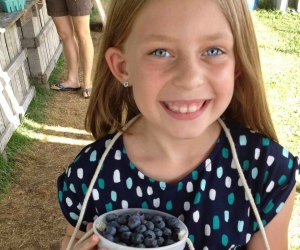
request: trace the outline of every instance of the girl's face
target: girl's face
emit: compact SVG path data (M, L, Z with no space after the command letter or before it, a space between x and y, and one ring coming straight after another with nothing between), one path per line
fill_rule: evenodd
M235 73L234 39L229 24L215 2L211 0L191 0L187 1L177 0L151 0L146 3L136 19L131 32L124 45L124 65L128 80L133 89L134 98L139 109L143 115L148 127L177 138L195 138L211 127L226 109L230 102L233 94Z

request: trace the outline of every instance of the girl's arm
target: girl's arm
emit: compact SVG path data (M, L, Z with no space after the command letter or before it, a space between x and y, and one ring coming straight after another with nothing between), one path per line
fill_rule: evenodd
M295 188L294 188L284 205L282 209L274 218L265 228L270 247L271 250L288 250L288 232L289 222L291 218L294 201L295 195ZM262 234L258 231L252 238L248 244L246 249L250 250L265 249Z
M97 246L99 239L96 235L93 235L87 239L71 250L88 250L97 249ZM74 227L70 224L68 224L66 230L66 235L63 239L61 245L61 250L65 250L67 247L72 235L74 231ZM85 232L79 231L76 236L75 245L80 238L84 236ZM92 227L92 223L89 223L87 227L87 231L89 231Z

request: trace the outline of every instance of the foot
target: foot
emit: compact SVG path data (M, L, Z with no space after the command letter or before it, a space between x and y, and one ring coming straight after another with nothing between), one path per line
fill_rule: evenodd
M93 88L85 88L82 90L82 94L83 98L87 99L90 98L91 93L92 89Z
M80 89L81 88L79 84L79 86L74 86L76 87L67 84L65 83L57 83L53 85L51 85L51 89L59 91L76 91Z

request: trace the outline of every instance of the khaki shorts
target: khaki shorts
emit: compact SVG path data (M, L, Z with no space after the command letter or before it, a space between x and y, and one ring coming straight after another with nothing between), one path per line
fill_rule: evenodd
M82 16L89 15L92 7L92 0L46 0L47 10L49 16L59 17L62 16Z

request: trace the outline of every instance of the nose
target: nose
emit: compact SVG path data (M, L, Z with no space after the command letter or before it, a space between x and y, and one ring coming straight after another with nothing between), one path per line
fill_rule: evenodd
M188 56L190 57L182 58L182 60L178 60L177 66L175 72L176 72L174 81L174 85L185 89L192 89L197 88L204 84L205 82L205 66L201 64L200 60L195 56Z

